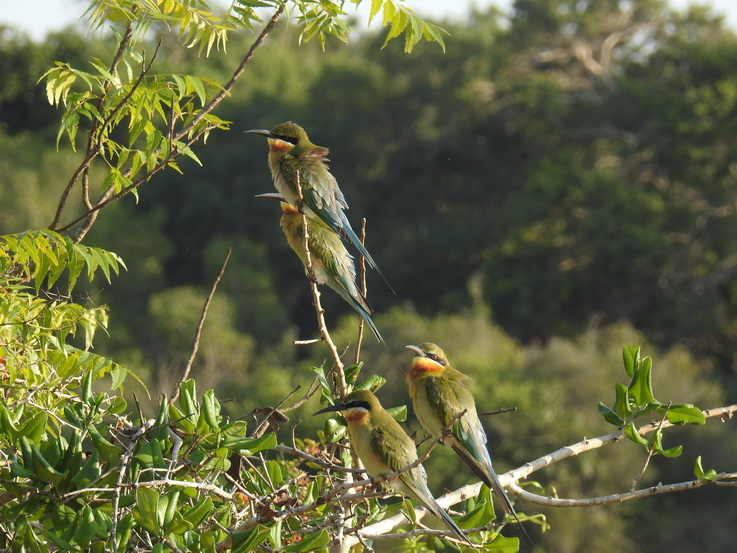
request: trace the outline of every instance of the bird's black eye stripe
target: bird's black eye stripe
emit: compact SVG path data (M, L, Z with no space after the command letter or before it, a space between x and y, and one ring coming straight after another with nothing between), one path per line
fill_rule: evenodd
M436 354L432 353L427 353L427 357L436 362L444 366L446 365L446 361L442 358Z
M285 135L274 134L274 137L285 142L292 143L290 144L296 145L298 141L298 139L294 137L290 137Z
M347 404L348 409L349 408L360 408L364 409L369 410L369 405L367 401L354 400Z

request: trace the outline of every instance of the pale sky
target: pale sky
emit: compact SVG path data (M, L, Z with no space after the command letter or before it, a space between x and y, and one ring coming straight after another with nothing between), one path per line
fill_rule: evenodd
M0 0L0 23L10 23L25 30L35 39L42 39L48 31L62 28L68 24L78 20L88 5L88 0ZM474 5L481 7L496 5L505 10L512 4L512 0L405 0L404 4L423 16L461 18L468 12L469 6ZM710 5L718 12L726 14L728 24L737 32L737 0L698 0L697 3ZM694 0L670 0L670 4L679 9L683 9ZM363 0L360 10L367 12L371 0ZM351 5L346 10L350 15Z

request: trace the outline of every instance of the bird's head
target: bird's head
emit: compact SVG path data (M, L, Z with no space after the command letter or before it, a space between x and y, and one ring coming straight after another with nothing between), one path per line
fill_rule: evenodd
M415 355L412 361L412 370L410 376L414 373L421 372L442 372L448 365L448 361L444 352L440 347L432 343L426 342L418 346L410 345L404 346L411 350Z
M305 130L295 123L288 121L275 126L271 130L255 129L244 131L247 133L258 134L264 136L268 139L269 148L270 152L287 153L297 156L316 147L311 143Z
M331 406L325 408L315 413L315 415L328 412L338 411L343 412L349 424L365 422L369 417L382 409L381 405L377 397L370 390L356 390L345 396L342 401Z

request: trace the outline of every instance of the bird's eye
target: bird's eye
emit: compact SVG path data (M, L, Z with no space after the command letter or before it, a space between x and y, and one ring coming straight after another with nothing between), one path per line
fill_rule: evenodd
M284 135L280 135L276 134L273 136L278 139L291 144L296 145L298 141L299 140L295 137L291 137Z
M434 354L428 354L428 357L433 360L436 361L438 361L438 355Z

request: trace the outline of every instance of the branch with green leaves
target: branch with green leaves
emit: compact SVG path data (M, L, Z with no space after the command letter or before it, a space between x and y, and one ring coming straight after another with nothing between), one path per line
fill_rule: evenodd
M236 1L220 16L215 15L203 1L193 4L179 0L160 2L129 2L122 0L95 0L86 12L93 28L111 25L118 38L118 44L110 64L96 58L90 62L91 69L75 68L61 60L43 75L49 103L65 107L57 137L57 148L65 135L76 152L78 134L85 133L84 157L64 188L49 229L63 232L78 226L74 241L81 241L96 221L100 209L129 194L137 195L138 189L168 167L182 173L179 162L184 156L202 164L192 148L200 141L206 142L211 130L229 130L229 123L213 114L214 110L231 92L258 48L264 42L288 8L303 28L299 41L317 38L324 49L328 35L347 41L344 2L315 2L304 0ZM153 68L160 42L149 57L146 52L146 37L154 23L175 34L184 48L198 47L200 53L209 56L215 50L225 50L229 33L241 30L251 31L261 21L255 10L259 7L272 7L274 11L224 86L211 79L194 75L154 73ZM435 41L444 48L442 29L421 19L399 2L385 0L372 2L370 18L383 14L383 23L390 26L386 42L401 35L406 37L405 50L409 53L420 40ZM70 195L79 185L83 211L62 223ZM102 167L105 175L100 184L91 183L94 163Z

